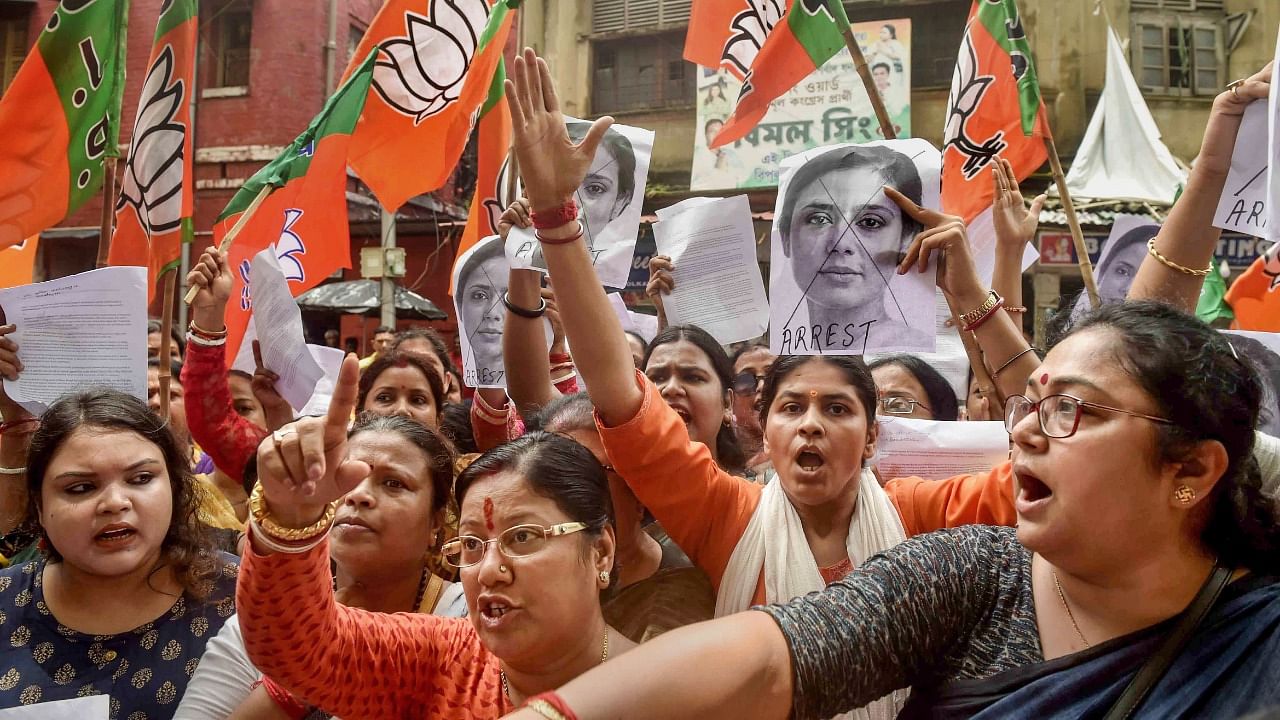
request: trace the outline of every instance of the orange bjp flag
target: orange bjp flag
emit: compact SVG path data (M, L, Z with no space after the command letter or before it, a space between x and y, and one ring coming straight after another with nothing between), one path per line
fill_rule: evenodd
M1280 332L1280 244L1275 244L1264 254L1256 259L1246 271L1234 281L1224 298L1235 314L1234 329L1270 332Z
M109 265L148 266L148 302L154 299L157 277L180 264L182 242L191 242L193 202L191 100L194 89L197 36L197 0L169 0L157 20L153 50L143 85L116 211L115 227L108 259Z
M34 264L37 252L38 236L35 236L0 250L0 288L16 287L31 284L34 280Z
M512 137L512 121L503 88L505 77L504 66L500 63L492 81L490 94L481 110L477 133L477 179L467 221L455 254L455 260L485 237L498 234L500 217L512 200L508 195L508 178L511 171L508 155Z
M351 138L349 163L383 206L394 211L413 196L441 188L453 172L469 138L479 108L486 99L511 26L513 0L497 0L491 6L487 0L430 0L429 12L423 15L424 0L388 0L374 19L356 51L346 75L374 49L378 53L372 86L359 124Z

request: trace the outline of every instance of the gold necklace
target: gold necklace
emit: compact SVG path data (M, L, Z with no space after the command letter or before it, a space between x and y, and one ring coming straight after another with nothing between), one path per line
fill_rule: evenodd
M508 681L504 671L500 669L500 678L504 694L507 700L514 708L515 704L511 696ZM607 626L602 643L601 663L605 662L608 658L609 638L609 632Z
M1057 574L1055 570L1051 570L1052 575L1058 595L1077 636L1086 648L1090 648L1091 644L1085 637L1075 619L1071 609L1066 599Z

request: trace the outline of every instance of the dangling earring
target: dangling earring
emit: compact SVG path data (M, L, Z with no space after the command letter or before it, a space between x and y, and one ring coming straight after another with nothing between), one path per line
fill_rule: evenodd
M1182 506L1190 505L1196 498L1196 493L1193 488L1186 485L1181 485L1174 491L1174 497Z

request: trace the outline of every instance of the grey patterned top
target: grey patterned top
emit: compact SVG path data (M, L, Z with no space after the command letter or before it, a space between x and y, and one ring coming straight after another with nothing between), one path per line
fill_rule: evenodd
M915 537L867 561L851 574L823 590L784 604L760 608L776 619L788 642L793 666L793 718L826 718L869 703L896 689L912 686L921 689L959 678L980 679L1029 664L1043 662L1031 590L1031 553L1017 542L1014 528L970 526Z

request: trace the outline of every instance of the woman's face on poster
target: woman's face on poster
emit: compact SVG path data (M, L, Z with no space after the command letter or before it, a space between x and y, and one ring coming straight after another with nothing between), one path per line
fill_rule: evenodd
M855 309L879 305L889 280L895 272L904 243L902 210L884 193L884 177L875 169L855 168L829 172L796 193L788 238L783 243L792 267L793 277L809 301L828 308Z
M592 238L598 237L601 231L616 217L622 212L630 198L619 196L620 176L620 166L605 144L603 142L598 148L587 174L580 186L577 195L577 200L581 206L580 218L586 226L587 235Z
M504 311L502 300L508 288L508 270L504 256L496 256L485 261L468 276L462 289L461 314L478 367L494 358L501 358Z
M1140 242L1133 242L1123 248L1119 249L1109 258L1105 268L1100 268L1098 283L1099 295L1104 302L1114 302L1124 300L1136 276L1137 271L1147 253L1145 236ZM1154 228L1150 236L1155 234Z

